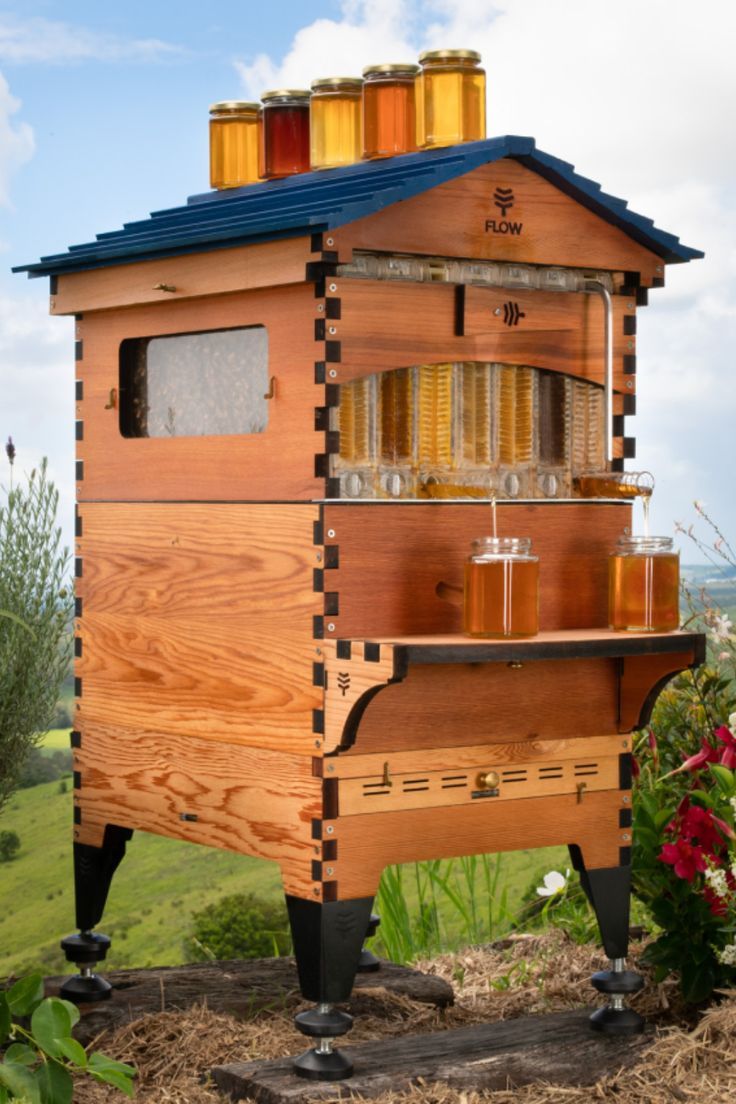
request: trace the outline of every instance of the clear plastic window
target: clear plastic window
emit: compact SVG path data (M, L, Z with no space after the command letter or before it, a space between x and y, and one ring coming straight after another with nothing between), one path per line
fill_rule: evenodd
M124 437L180 437L263 433L268 423L268 338L265 326L124 340L120 349L120 430Z

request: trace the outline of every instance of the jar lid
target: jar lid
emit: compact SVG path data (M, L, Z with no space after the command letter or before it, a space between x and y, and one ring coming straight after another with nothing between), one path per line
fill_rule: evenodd
M262 103L287 102L302 104L308 104L311 97L310 91L303 89L279 89L264 92L261 96Z
M621 535L618 540L617 547L620 551L625 551L635 554L646 554L673 550L673 538L668 536Z
M481 54L475 50L465 49L454 50L450 49L444 50L424 51L419 55L419 60L420 64L433 61L450 60L468 60L476 62L481 62Z
M380 76L393 76L415 77L420 71L420 66L412 63L388 63L384 64L378 64L369 66L363 69L363 77L368 79Z
M504 537L482 536L471 541L474 554L492 557L526 556L530 553L532 541L529 537Z
M311 88L313 92L334 89L338 87L343 87L347 90L351 90L360 91L363 83L362 78L344 76L346 77L334 77L318 78L311 83Z
M222 101L212 104L209 109L210 114L245 114L250 115L257 114L260 110L260 104L256 102L229 100L227 101Z

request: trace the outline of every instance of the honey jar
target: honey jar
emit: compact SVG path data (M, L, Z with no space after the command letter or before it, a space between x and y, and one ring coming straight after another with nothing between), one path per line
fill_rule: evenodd
M384 64L369 66L363 70L363 157L369 159L386 157L416 151L416 102L415 85L419 67L412 64Z
M480 537L472 542L472 552L465 564L464 581L464 633L469 636L493 638L534 636L538 633L539 611L539 558L532 554L530 538Z
M679 553L673 550L673 540L667 537L622 536L609 560L609 626L612 630L639 632L666 632L676 630L679 625Z
M261 175L259 166L262 124L260 104L240 101L223 101L212 105L210 109L209 137L210 153L210 186L215 189L224 189L251 184L259 180Z
M265 92L262 96L263 108L263 175L267 178L279 178L310 170L310 92L306 90L293 90L283 89Z
M361 159L362 149L362 79L350 77L335 77L316 80L312 83L311 112L311 169L327 169L351 164Z
M428 149L484 139L486 135L485 91L485 72L480 66L480 54L472 50L440 50L421 53L419 60L423 70L417 86L423 100L418 115L421 122L423 147Z

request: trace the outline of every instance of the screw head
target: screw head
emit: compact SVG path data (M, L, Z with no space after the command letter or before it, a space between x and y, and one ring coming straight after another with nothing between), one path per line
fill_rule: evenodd
M322 560L322 554L319 552L316 553L316 558L317 562L321 562Z
M330 835L334 833L334 827L330 825L331 826L327 826L326 830L326 834Z
M337 374L337 373L336 369L330 369L328 374L330 378L336 378Z
M335 629L335 624L332 622L328 622L327 627L328 631L333 632Z
M333 538L337 535L336 534L334 529L328 529L327 534L328 538Z
M621 798L624 804L629 804L631 799L629 795L625 795Z
M330 335L334 335L338 332L337 331L336 327L332 326L328 327L328 332Z
M329 247L334 245L334 240L331 236L326 239L326 243Z
M327 768L328 772L332 773L333 771L334 773L334 765L330 764L329 764Z
M325 306L324 308L324 304L320 303L317 307L318 312L324 312Z
M627 842L631 840L631 835L628 833L623 833L621 837L623 841Z
M632 302L628 302L627 305L627 309L634 309L635 304Z
M320 748L321 746L321 741L318 739L314 741L315 748Z
M326 867L326 872L329 876L334 874L334 868L330 866Z
M329 284L328 289L329 291L333 293L337 291L337 286L334 282Z
M633 389L633 381L627 379L626 383L626 387L629 389Z

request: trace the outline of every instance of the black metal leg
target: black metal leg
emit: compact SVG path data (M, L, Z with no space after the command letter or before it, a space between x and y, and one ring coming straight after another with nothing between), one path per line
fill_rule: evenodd
M316 1080L340 1080L350 1076L353 1068L349 1059L341 1050L333 1048L333 1039L349 1031L353 1020L348 1014L335 1009L333 1004L349 999L371 915L372 897L336 902L314 902L287 895L286 898L301 990L304 997L316 1002L316 1009L296 1015L296 1026L304 1034L319 1041L316 1045L293 1061L297 1075Z
M74 866L77 934L68 936L60 942L68 961L77 965L79 973L66 980L60 990L61 996L75 1003L87 1003L108 999L111 994L111 985L93 971L96 964L104 960L110 945L109 936L92 931L102 916L113 876L125 853L127 843L132 836L132 830L110 825L106 828L102 846L98 848L84 844L74 843Z
M625 997L641 990L644 983L640 974L626 969L625 962L628 952L631 871L628 865L586 870L579 848L571 845L570 852L573 865L579 874L582 886L595 912L605 950L611 962L611 969L594 974L591 980L596 989L609 997L608 1005L596 1011L590 1018L591 1028L604 1033L619 1035L637 1034L644 1030L645 1023L642 1017L626 1005Z
M363 946L358 963L358 972L364 973L380 971L380 961L372 951ZM376 914L372 913L370 917L365 937L365 941L375 936L377 930L380 923L380 917Z

